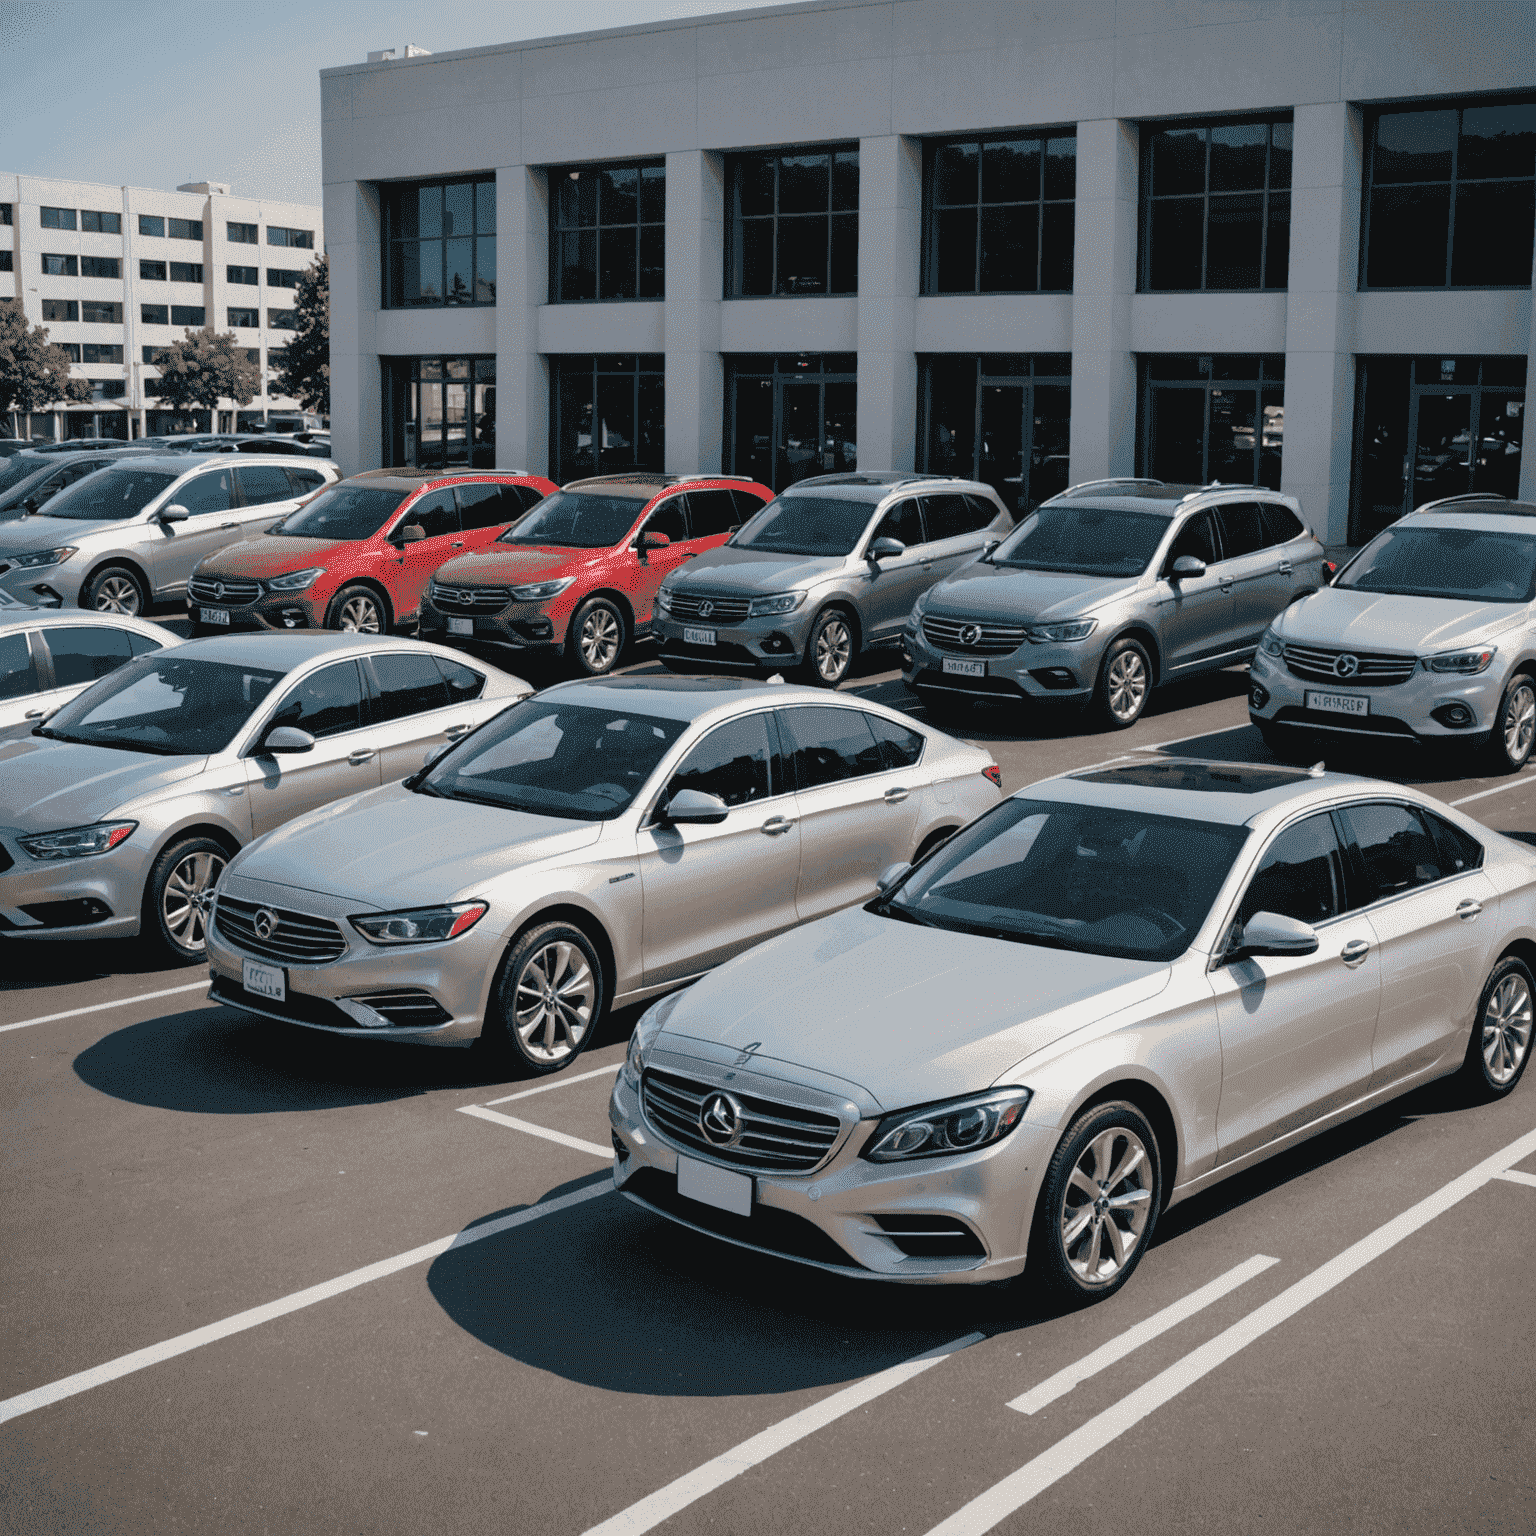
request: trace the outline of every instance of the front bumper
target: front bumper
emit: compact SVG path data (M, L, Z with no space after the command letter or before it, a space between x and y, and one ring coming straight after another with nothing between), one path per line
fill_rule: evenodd
M653 613L652 628L662 660L693 669L765 674L798 664L804 655L819 607L809 600L799 610L786 614L745 618L729 625L716 625L703 618L684 621L662 612L658 604ZM712 645L695 643L687 638L688 631L712 633L716 639Z
M1026 642L1011 653L985 656L973 650L940 648L928 639L919 623L909 623L902 635L904 680L909 688L982 701L1057 703L1081 706L1089 702L1095 689L1104 640L1098 631L1079 642ZM982 676L969 676L945 669L945 662L981 665Z
M130 937L139 933L144 888L155 853L142 828L109 852L77 859L36 860L22 850L14 830L0 828L0 936L45 939L98 939Z
M494 645L521 651L555 650L562 646L568 614L557 620L551 615L549 602L512 602L498 612L486 613L478 610L449 612L436 606L429 595L423 598L420 608L420 637L448 645L469 644Z
M22 603L48 608L72 608L78 605L82 586L89 562L82 552L57 565L35 568L22 568L14 563L15 557L0 556L0 589Z
M225 630L265 630L280 631L322 628L329 598L313 596L313 588L300 593L262 592L251 602L242 604L196 599L188 595L186 602L188 619L194 625L216 633ZM204 609L220 611L228 616L228 623L203 621L202 613Z

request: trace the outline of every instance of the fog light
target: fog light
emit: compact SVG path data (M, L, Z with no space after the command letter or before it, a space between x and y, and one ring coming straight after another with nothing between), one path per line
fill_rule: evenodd
M40 584L34 586L31 590L36 594L38 607L61 607L63 603L61 595L49 586Z
M790 652L793 648L792 643L784 633L775 631L768 635L762 643L762 649L766 652L776 654L782 654Z
M1030 675L1045 688L1055 690L1065 689L1074 687L1077 681L1073 672L1067 668L1053 667L1052 668L1032 669Z
M368 1029L389 1028L390 1020L367 1004L355 999L341 998L335 1000L335 1005L358 1025Z
M1270 699L1269 691L1257 682L1251 684L1249 695L1250 708L1254 710L1262 710L1268 703Z
M1458 702L1441 705L1432 711L1432 718L1448 728L1455 729L1466 728L1474 723L1475 717L1472 710L1465 704Z
M611 1135L611 1140L616 1159L621 1163L627 1160L631 1154L629 1148L615 1131Z

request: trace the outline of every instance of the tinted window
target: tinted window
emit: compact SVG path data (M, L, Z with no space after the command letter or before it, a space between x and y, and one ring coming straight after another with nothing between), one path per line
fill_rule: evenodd
M766 503L761 496L745 490L732 490L731 494L736 504L736 522L738 526L744 523L761 510Z
M117 521L132 517L174 482L175 476L164 472L123 469L114 469L86 479L58 494L50 501L48 515L83 520Z
M717 489L690 491L687 496L692 534L693 538L707 538L728 534L743 520L737 513L735 500L730 490Z
M1447 874L1456 874L1481 867L1484 854L1482 846L1473 836L1433 813L1420 812L1434 837L1440 854L1442 867Z
M1268 911L1313 925L1339 915L1340 906L1340 855L1331 817L1325 813L1311 817L1285 830L1271 845L1245 895L1238 914L1238 923L1246 923L1257 911Z
M1269 540L1257 503L1237 503L1222 506L1216 510L1220 526L1224 558L1234 558L1259 551L1267 547Z
M659 504L646 519L645 531L658 532L663 534L674 543L684 541L688 536L684 514L684 497L673 496Z
M1343 813L1354 835L1364 865L1366 886L1360 906L1441 879L1440 853L1415 811L1403 805L1372 804L1352 806Z
M873 538L892 538L901 542L904 546L911 547L924 542L923 523L916 498L906 498L889 508L882 517Z
M462 527L467 530L486 528L511 523L521 515L523 505L516 493L516 487L482 483L463 485L457 488Z
M631 497L557 491L543 498L533 510L500 537L500 542L520 544L592 548L608 547L622 539L635 522L644 503Z
M1364 591L1474 601L1525 603L1536 597L1536 539L1527 534L1480 529L1396 525L1378 536L1340 575L1334 585Z
M787 745L792 758L796 786L802 790L882 771L881 747L876 742L863 712L851 709L810 707L782 711L779 717L785 728Z
M923 752L924 738L921 734L880 716L867 715L866 720L880 747L883 766L887 769L896 769L915 765Z
M392 654L371 657L370 663L379 692L372 705L373 721L377 723L399 719L446 706L450 702L447 686L434 658L426 655Z
M966 497L961 494L947 494L924 496L922 500L926 523L930 540L941 540L956 537L975 531L977 525Z
M1277 503L1261 503L1260 507L1267 529L1268 540L1272 544L1286 543L1304 532L1303 526L1291 510Z
M193 515L227 511L233 505L233 469L221 468L197 476L180 486L172 499Z
M129 633L128 638L132 654L135 657L163 649L162 643L149 637L136 633Z
M1120 507L1064 502L1038 507L1004 540L991 559L997 564L1024 568L1112 576L1139 575L1145 570L1168 528L1165 517L1139 513Z
M362 696L361 685L356 663L349 660L326 667L297 684L282 700L269 726L293 726L319 738L335 735L359 727Z
M1174 561L1185 556L1200 559L1208 565L1216 563L1219 558L1219 550L1216 542L1214 522L1209 512L1201 512L1192 517L1176 537L1169 552L1168 565L1170 569Z
M326 484L324 475L316 470L285 467L284 471L292 483L297 494L306 495Z
M403 500L405 492L367 488L351 485L332 486L269 530L273 534L336 540L361 540L375 535L393 515Z
M450 702L454 703L470 701L479 697L484 688L486 679L483 674L467 666L439 658L434 658L448 686Z
M241 466L236 472L238 476L243 498L247 505L258 505L293 499L293 489L282 468L275 466Z
M46 628L43 632L53 664L55 687L65 687L89 683L108 674L132 658L127 633L111 628L71 627Z
M667 785L666 796L668 800L686 788L720 797L729 807L766 799L770 796L770 751L766 714L759 714L718 727L690 751Z
M423 528L426 538L440 537L459 531L459 522L453 489L445 488L421 496L406 509L401 526L417 525Z
M851 552L871 518L871 504L866 501L804 493L776 497L733 536L731 546L805 555L845 556Z
M529 510L543 500L546 493L536 486L520 485L506 488L512 497L516 499L519 504L521 510Z
M12 699L26 696L37 691L37 682L26 635L14 634L0 638L0 699Z
M990 528L999 517L999 508L984 497L969 493L965 498L969 506L971 515L971 528L976 531Z

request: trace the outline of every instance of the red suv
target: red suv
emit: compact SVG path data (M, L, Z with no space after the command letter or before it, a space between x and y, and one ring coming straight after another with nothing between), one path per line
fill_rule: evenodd
M527 473L397 469L367 472L330 486L259 536L221 548L196 566L187 584L187 605L194 635L229 628L299 629L320 627L381 634L417 616L424 589L436 569L460 553L484 546L557 487L545 478Z
M552 495L485 548L449 561L435 573L421 608L421 635L438 641L492 643L514 648L560 650L579 675L600 676L613 669L628 642L649 632L654 597L663 579L688 559L718 546L774 496L768 487L740 477L700 475L682 476L638 473L575 480Z

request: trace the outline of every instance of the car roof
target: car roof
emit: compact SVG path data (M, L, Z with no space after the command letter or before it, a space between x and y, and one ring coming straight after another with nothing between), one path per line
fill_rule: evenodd
M691 721L739 700L758 699L777 704L838 702L838 696L818 688L745 678L715 677L650 677L632 676L586 679L558 684L541 692L540 698L558 694L574 703L596 707L618 703L664 718ZM869 701L847 700L862 707Z
M1536 518L1536 503L1506 499L1501 496L1473 494L1449 498L1426 504L1406 515L1402 522L1411 521L1414 526L1449 527L1466 527L1466 518L1473 517L1480 519L1475 526L1495 526L1527 533L1531 531L1527 519ZM1491 525L1483 519L1495 520Z
M547 478L530 471L456 467L445 469L403 467L367 470L346 477L348 481L366 480L386 487L413 490L435 481L451 482L455 480L468 478L489 479L501 482L513 482L531 480L542 480Z
M243 466L248 467L267 463L287 468L301 468L305 465L292 463L295 456L249 454L236 459L230 455L213 452L155 452L122 460L136 470L152 469L183 476L205 465L217 465L222 467ZM334 462L314 458L308 462L310 467ZM107 466L103 472L109 472L113 466Z
M0 608L0 631L10 631L45 624L50 627L103 625L130 630L159 639L166 646L182 644L182 637L161 625L132 615L108 613L87 609L48 608L19 604L15 607Z
M320 630L249 632L200 638L185 642L183 648L200 658L222 662L289 670L321 658L394 649L425 650L440 654L440 648L403 637L382 636Z
M566 491L594 491L641 500L649 500L666 490L684 487L690 484L708 484L718 482L725 485L766 489L747 476L711 472L671 473L635 471L583 478L566 483L560 488Z
M810 477L785 488L779 495L790 496L806 493L868 503L872 506L902 489L915 492L947 490L994 494L984 482L954 476L904 471L857 471L845 473Z

